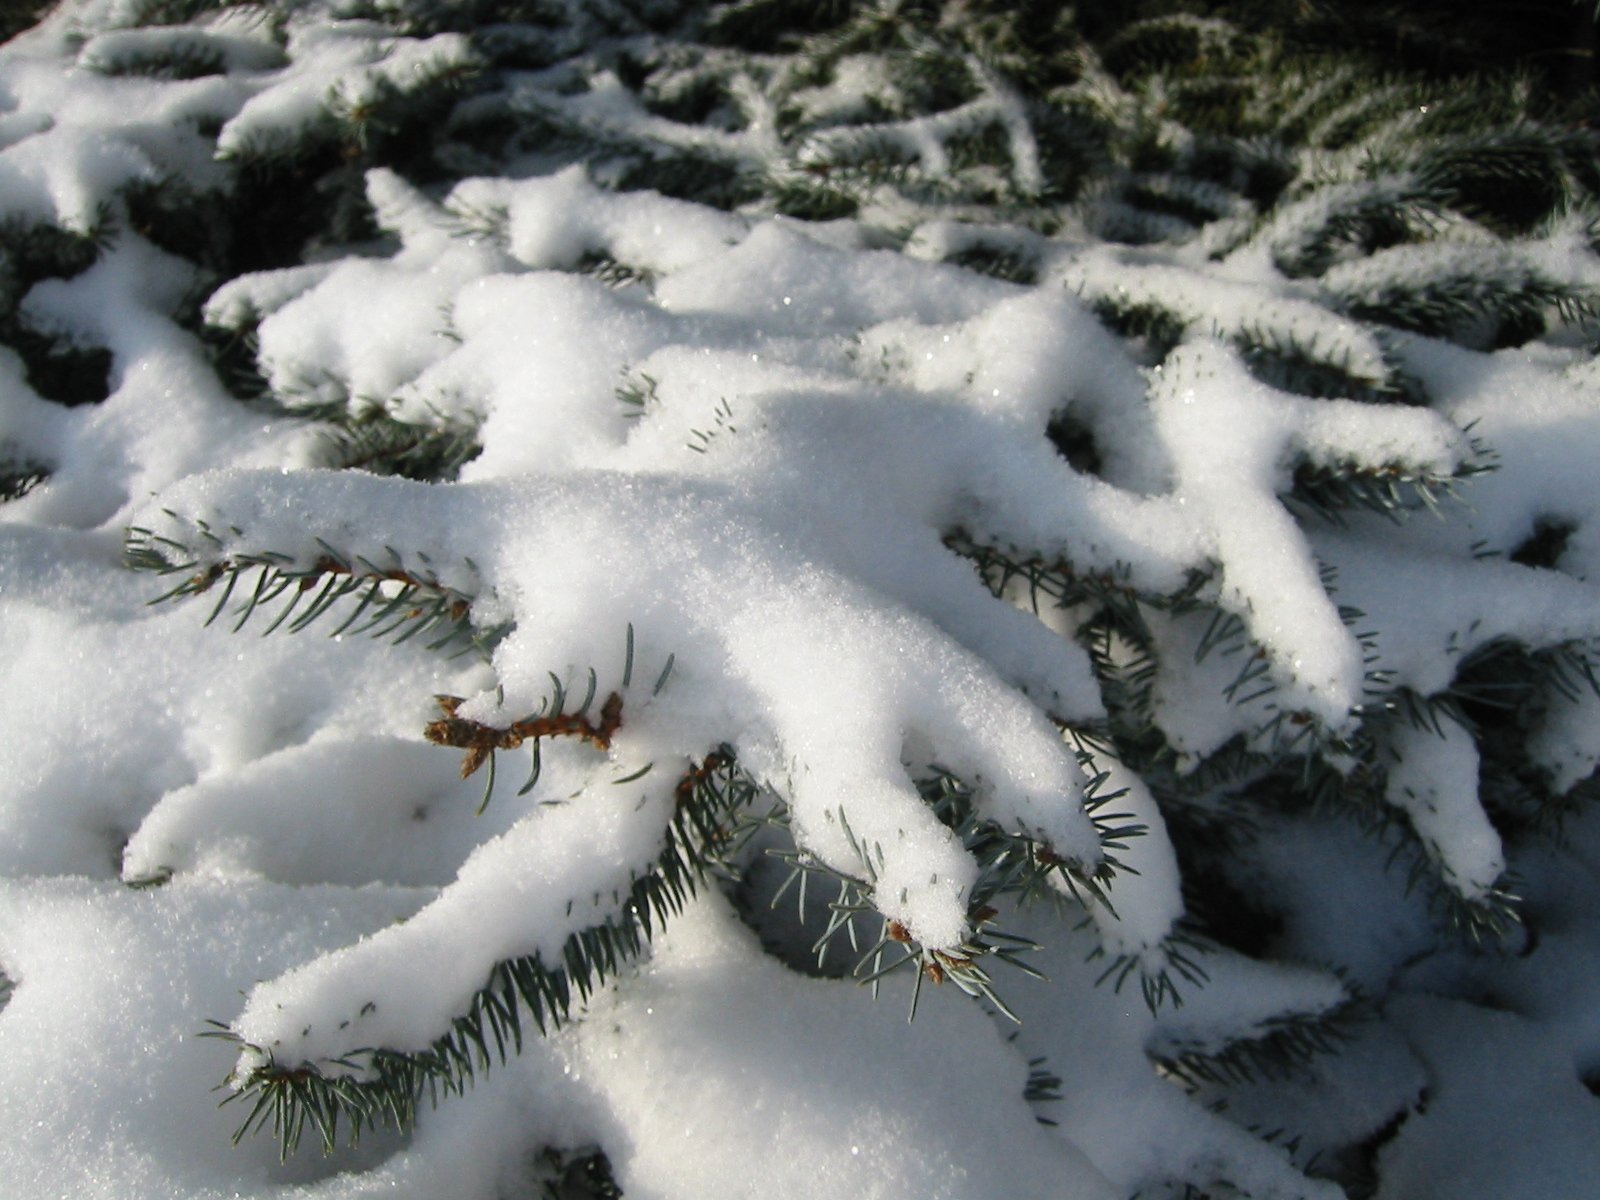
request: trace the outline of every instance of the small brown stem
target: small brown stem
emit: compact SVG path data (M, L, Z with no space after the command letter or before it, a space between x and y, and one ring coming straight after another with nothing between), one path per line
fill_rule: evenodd
M598 724L583 714L558 713L519 721L503 729L454 715L463 701L461 697L442 695L434 697L443 716L427 724L423 735L429 743L465 750L461 772L463 779L474 773L493 751L519 748L528 739L561 736L579 737L602 750L609 750L614 733L621 727L623 702L619 693L612 692L602 707Z

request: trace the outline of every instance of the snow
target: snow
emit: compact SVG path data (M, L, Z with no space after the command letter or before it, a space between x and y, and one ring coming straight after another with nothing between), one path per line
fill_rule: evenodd
M1036 1123L1021 1096L1026 1064L979 1012L957 994L933 996L912 1026L892 1002L865 1005L849 983L798 978L763 954L729 914L708 903L675 922L662 951L634 986L602 1001L578 1034L571 1074L614 1105L618 1118L637 1131L637 1142L618 1159L619 1181L628 1195L691 1195L730 1200L772 1189L793 1195L965 1197L975 1195L1042 1197L1069 1194L1089 1200L1109 1200L1122 1194L1079 1152ZM708 1140L700 1112L737 1110L748 1118L722 1127ZM949 1054L923 1053L922 1022ZM852 1046L849 1054L812 1052L820 1044ZM722 1014L715 1027L702 1019L708 1006Z
M1600 640L1600 430L1592 365L1567 337L1492 352L1374 327L1326 307L1430 270L1522 270L1589 284L1597 269L1574 224L1498 249L1399 247L1298 280L1283 268L1360 189L1291 206L1233 255L1207 261L1207 243L1121 249L1011 226L815 224L604 187L604 164L422 188L385 168L362 178L379 239L238 279L213 279L128 227L119 189L175 177L220 189L229 168L478 58L462 36L409 37L311 5L282 31L242 11L157 30L126 3L76 3L0 52L0 211L24 224L105 233L88 270L35 282L16 303L30 329L111 354L108 397L70 410L36 395L18 354L0 350L0 446L50 475L0 512L0 973L0 1177L18 1198L527 1196L538 1151L601 1144L628 1196L1117 1197L1189 1182L1286 1200L1339 1195L1314 1169L1387 1125L1378 1197L1580 1195L1595 1169L1592 1076L1600 1067L1592 816L1563 851L1502 837L1467 719L1407 726L1385 705L1448 694L1461 662L1499 642L1540 650ZM912 971L888 976L877 1004L851 980L800 975L763 950L738 892L707 884L635 965L407 1133L280 1164L270 1135L229 1143L241 1105L217 1112L213 1087L264 1062L360 1076L363 1050L430 1046L505 958L558 962L569 936L613 917L664 847L685 773L723 746L790 820L798 853L867 887L890 936L954 957L983 930L980 864L917 789L938 770L969 785L974 816L1089 876L1106 862L1095 822L1131 826L1100 900L1065 894L996 914L996 929L1036 939L1039 979L993 966L1020 1030L928 973L908 1023ZM454 589L478 628L512 626L485 657L442 658L417 643L233 625L248 590L150 606L164 582L120 564L130 525L196 556L164 584L269 553L287 571L340 561ZM317 469L312 425L232 398L179 314L202 293L206 323L252 339L267 383L288 404L477 426L484 449L448 484ZM858 54L794 97L819 162L889 140L931 176L952 172L948 138L981 126L1004 132L1017 195L1037 193L1043 176L1022 100L972 62L977 98L937 115L846 127L896 100L882 60ZM762 80L743 77L741 129L689 128L648 112L617 75L597 70L559 94L538 71L514 78L505 102L762 169L791 168ZM1267 757L1290 726L1379 745L1378 803L1390 825L1272 807L1281 780L1258 761L1211 791L1176 788L1230 750ZM1156 1062L1214 1054L1362 1002L1378 996L1351 1051L1291 1080L1254 1080L1230 1116ZM545 737L538 785L518 796L530 748L499 749L494 789L422 734L446 695L463 721L504 729L592 680L622 711L604 744ZM1241 828L1264 960L1188 938L1179 835ZM1032 611L1019 583L997 598L947 537L1144 598L1150 672L1129 643L1088 646L1094 605ZM1428 903L1383 863L1420 847L1457 901L1482 901L1519 871L1532 882L1521 958L1443 950ZM1476 461L1478 441L1495 461L1439 510L1318 522L1287 500L1300 467L1445 481ZM1364 386L1411 372L1434 399L1424 407L1291 395L1251 373L1250 344L1299 344ZM1580 788L1600 761L1600 700L1539 695L1528 753L1558 793ZM1118 670L1148 688L1162 743L1121 760L1099 746ZM1160 364L1142 359L1096 312L1159 308L1181 337ZM1015 285L942 261L977 244L1025 251L1041 283ZM122 73L142 56L175 50L219 59L222 74L164 82ZM1071 465L1047 433L1065 415L1093 436L1095 467ZM1573 526L1553 567L1512 558L1549 521ZM1060 1076L1060 1098L1025 1098L1031 1067ZM1170 968L1177 994L1147 1007L1139 987ZM601 259L627 269L619 287L584 269ZM1238 625L1207 653L1212 611ZM196 1038L214 1020L246 1045ZM1249 1128L1282 1117L1282 1147ZM1259 662L1260 690L1230 686Z
M257 987L233 1024L246 1042L285 1062L323 1062L367 1045L423 1050L469 1002L496 962L535 955L556 962L567 935L594 923L615 890L624 889L654 856L671 809L673 783L663 771L634 786L591 785L567 803L545 803L500 835L481 842L441 894L411 918ZM459 935L464 924L475 932L467 942ZM426 989L414 985L419 978L431 981Z
M289 65L253 80L252 94L229 118L217 136L217 151L225 157L269 152L337 109L348 113L377 103L386 85L402 88L426 74L464 68L473 62L465 37L446 33L426 40L394 39L385 25L359 20L298 22L291 30L284 52Z
M1600 766L1600 698L1588 691L1572 696L1553 696L1539 726L1530 738L1528 748L1529 756L1549 773L1552 790L1558 794L1565 794Z
M644 763L661 753L694 759L726 739L765 777L784 780L806 841L822 858L856 874L864 868L844 828L877 851L884 903L932 945L954 945L961 937L973 870L917 797L901 763L903 742L915 731L931 740L936 760L981 779L994 792L987 808L1008 827L1034 830L1065 855L1092 865L1100 853L1077 801L1082 777L1052 725L960 646L947 643L932 625L824 566L834 553L767 508L736 506L721 487L597 473L558 481L533 477L460 486L442 497L429 485L331 473L232 472L197 477L165 492L161 504L285 552L313 561L322 551L307 531L311 512L363 509L376 516L318 535L355 559L379 562L397 541L439 566L441 581L471 594L490 589L519 616L535 602L544 619L524 622L496 652L497 700L467 708L467 715L499 724L536 709L548 690L551 664L572 679L590 665L601 671L602 694L616 686L621 633L631 624L643 649L635 684L641 694L669 651L685 664L671 703L622 690ZM450 545L471 529L476 549L472 574L452 565ZM184 532L157 510L135 517L167 536ZM654 712L669 707L665 743L651 741ZM714 590L729 608L708 614L700 598ZM812 520L822 529L847 519L824 510ZM1042 630L1018 624L1014 633L1041 636ZM896 571L902 590L916 578Z
M738 131L682 124L651 114L612 71L598 71L583 81L584 89L573 94L565 90L549 90L530 80L526 89L513 85L511 99L512 108L532 115L545 116L591 128L604 137L622 142L657 143L679 151L699 153L726 163L758 164L778 150L777 139L769 121L754 120Z
M587 253L604 254L621 263L656 273L669 273L695 263L736 242L748 231L746 222L732 215L650 193L617 194L591 184L583 167L574 165L548 177L511 182L483 179L465 181L454 188L445 205L465 213L500 206L506 210L506 237L508 252L529 268L571 268Z
M1064 286L1091 302L1104 301L1123 309L1149 306L1170 313L1192 331L1222 337L1269 332L1315 351L1320 360L1336 364L1356 379L1382 381L1388 376L1383 351L1374 332L1298 294L1284 280L1261 280L1259 269L1237 282L1220 271L1201 272L1184 264L1145 261L1147 254L1101 245L1074 257L1059 273ZM1245 270L1254 265L1245 260Z
M139 60L174 53L214 62L224 72L268 70L283 65L284 56L270 34L268 22L250 19L244 12L220 12L204 26L175 31L149 28L122 29L91 36L79 54L80 65L108 74L127 73Z
M1405 1200L1438 1194L1438 1188L1466 1190L1486 1200L1502 1200L1539 1194L1580 1194L1589 1189L1600 1162L1595 1150L1600 1121L1595 1100L1573 1073L1564 1055L1529 1020L1512 1013L1499 1013L1445 998L1408 997L1396 1015L1429 1069L1435 1092L1426 1109L1407 1118L1406 1138L1380 1152L1381 1200ZM1489 1090L1476 1084L1482 1078L1498 1078L1500 1086ZM1541 1153L1528 1154L1530 1145L1544 1148Z
M1456 721L1441 717L1437 730L1404 727L1396 731L1391 750L1397 760L1387 777L1386 798L1406 813L1418 835L1440 859L1442 867L1464 895L1483 896L1501 876L1505 865L1500 839L1478 802L1479 753L1469 732Z
M129 879L151 879L165 872L209 874L254 873L288 884L340 884L355 887L373 880L416 886L444 886L487 832L502 832L525 806L508 799L479 817L473 814L483 789L474 781L461 781L455 764L426 745L391 735L296 744L246 761L239 770L206 776L168 792L142 819L122 854L122 874Z
M1336 1200L1341 1193L1333 1184L1309 1180L1289 1163L1288 1156L1184 1098L1182 1091L1151 1073L1148 1054L1158 1047L1157 1022L1138 998L1095 983L1097 964L1083 961L1087 950L1080 935L1064 939L1052 929L1049 946L1038 964L1051 978L1051 994L1030 992L1018 997L1022 1023L1017 1043L1027 1055L1041 1055L1069 1084L1063 1100L1048 1112L1071 1141L1083 1147L1096 1167L1126 1196L1174 1177L1198 1178L1208 1183L1231 1180L1255 1196ZM1206 963L1231 1003L1253 994L1264 1006L1285 1000L1318 1008L1332 999L1325 982L1290 973L1257 972L1240 960L1211 955ZM1043 1019L1041 1005L1067 1003L1074 1019L1065 1021Z
M966 104L932 115L916 116L893 122L824 129L809 137L797 156L802 164L846 163L873 153L887 152L916 164L930 177L937 179L950 174L946 143L961 136L969 136L990 127L998 127L1006 139L1016 189L1026 195L1038 195L1044 188L1038 148L1019 97L976 60L966 64L978 96ZM871 68L856 63L845 69L845 84L857 87L876 84Z
M260 1195L331 1172L312 1155L302 1155L281 1169L270 1141L229 1145L235 1114L217 1108L212 1088L229 1067L231 1047L196 1037L205 1030L199 1012L225 1011L259 975L407 916L419 900L412 889L291 887L245 876L195 875L135 898L117 883L65 877L9 878L0 894L0 955L19 980L0 1022L0 1111L7 1133L0 1145L0 1169L14 1195L67 1195L109 1199L143 1191L219 1199L248 1188ZM48 1090L34 1086L40 1077L52 1080ZM376 1141L365 1153L382 1154Z

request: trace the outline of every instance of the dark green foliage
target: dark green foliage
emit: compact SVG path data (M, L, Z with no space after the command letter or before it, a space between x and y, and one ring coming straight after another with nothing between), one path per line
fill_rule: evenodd
M1259 1079L1280 1079L1304 1072L1308 1065L1323 1055L1337 1053L1341 1043L1352 1036L1350 1025L1372 1016L1358 1001L1350 1001L1336 1010L1311 1016L1291 1015L1267 1020L1256 1035L1237 1039L1220 1048L1169 1036L1150 1048L1154 1061L1171 1077L1191 1088L1203 1084L1228 1085L1252 1082Z
M1167 808L1169 827L1177 836L1180 866L1184 877L1184 905L1196 929L1218 944L1250 957L1270 957L1277 947L1284 931L1282 914L1268 910L1232 880L1238 867L1229 868L1229 859L1219 856L1224 852L1190 836L1190 826L1183 818L1183 805Z
M217 272L231 269L237 260L234 244L237 232L234 223L217 218L218 211L232 202L222 194L199 191L182 179L166 177L161 179L135 182L122 192L128 228L167 253Z
M565 1151L548 1148L541 1152L536 1163L536 1172L540 1180L543 1200L619 1200L624 1195L615 1182L609 1162L603 1151L595 1146Z
M0 224L0 340L22 358L30 387L44 398L69 406L97 403L108 395L112 360L109 351L30 324L19 305L32 286L46 279L71 279L89 268L100 254L109 223L109 212L104 210L94 229L81 233L49 225L27 223L13 219Z
M1557 566L1572 534L1576 531L1576 527L1571 521L1556 517L1549 517L1538 521L1529 537L1508 555L1509 560L1526 566L1552 569Z
M1600 294L1593 288L1551 278L1536 271L1514 268L1497 278L1494 269L1498 264L1479 261L1446 270L1422 281L1398 278L1390 282L1331 297L1337 308L1352 316L1410 331L1451 340L1474 349L1495 349L1520 345L1543 334L1553 320L1568 324L1590 323L1600 309Z
M1101 468L1101 456L1096 444L1092 427L1075 417L1069 412L1064 412L1055 417L1047 427L1046 433L1052 444L1074 469L1084 474L1098 475Z
M1475 733L1484 754L1480 792L1491 813L1508 826L1554 831L1573 809L1594 798L1593 780L1585 781L1566 795L1553 795L1543 771L1530 761L1526 748L1549 704L1600 694L1600 647L1577 642L1535 649L1502 638L1488 644L1465 659L1445 698L1452 714Z
M1352 254L1361 255L1413 241L1435 216L1444 200L1444 195L1410 184L1390 184L1354 189L1342 202L1331 206L1320 226L1299 236L1295 243L1274 247L1274 265L1290 278L1320 275L1339 260Z
M0 503L21 498L49 477L50 472L47 467L24 457L0 454Z
M103 347L81 344L73 340L42 333L19 322L9 322L13 327L0 333L0 337L21 357L26 367L26 377L30 387L43 398L70 407L101 402L111 393L110 378L113 362L112 352Z
M873 847L854 843L861 873L850 876L818 862L788 839L788 814L779 806L762 819L785 835L764 850L787 866L787 874L773 886L756 889L770 910L787 901L795 905L793 922L776 924L754 913L757 926L787 962L822 975L849 973L873 986L899 968L912 968L911 1010L914 1014L923 981L950 982L1008 1016L1012 1016L987 968L1000 964L1037 976L1022 956L1034 945L1027 939L1003 932L995 923L1012 906L1070 897L1107 903L1104 886L1121 866L1115 855L1145 830L1114 805L1122 793L1105 790L1103 773L1090 780L1087 804L1106 857L1093 871L1057 856L1048 845L1006 832L979 814L970 789L949 773L936 770L919 785L925 801L979 865L980 877L970 893L968 908L972 932L960 946L943 950L921 946L896 922L883 919L874 900L877 866ZM1175 975L1196 983L1203 974L1176 942L1168 951L1168 967L1140 978L1146 1002L1153 1010L1177 995ZM1138 964L1119 960L1107 968L1107 977L1116 976L1119 989ZM1092 754L1082 750L1083 762L1092 768ZM830 952L840 951L831 965Z
M36 3L31 0L7 0L5 4L0 4L0 41L5 41L36 24L49 9L50 5L42 0Z
M52 225L31 223L13 218L0 222L0 248L5 252L6 282L7 289L19 298L29 287L45 278L71 278L88 269L94 262L103 246L104 228L109 216L103 212L95 227L85 232L72 231Z
M409 36L424 37L446 32L460 32L474 37L485 31L495 37L502 28L524 28L542 32L559 33L573 14L572 9L556 0L431 0L407 5L394 24ZM593 11L583 14L591 27L585 31L591 38L640 32L651 16L660 21L677 17L679 6L676 0L646 0L642 3L590 6Z
M260 368L257 353L257 340L253 329L227 329L202 323L198 332L213 368L222 384L230 394L241 400L264 403L282 412L286 407L269 399L271 388Z
M1279 5L1283 28L1296 44L1318 50L1331 44L1362 52L1391 66L1422 72L1445 83L1468 81L1484 72L1516 69L1531 73L1549 93L1575 97L1596 80L1592 60L1595 24L1593 5L1562 0L1489 0L1465 5L1457 0L1343 0L1339 3Z
M1162 362L1181 340L1187 324L1182 318L1165 308L1149 304L1127 302L1120 298L1106 298L1095 302L1095 313L1112 331L1133 344L1136 358L1152 366Z
M1526 234L1573 197L1573 169L1589 173L1592 180L1593 143L1581 133L1531 126L1471 135L1430 147L1416 158L1414 169L1423 188L1449 198L1456 208L1505 236Z
M230 223L228 260L239 273L299 265L315 239L329 238L342 242L364 242L378 235L366 202L360 171L348 163L332 136L299 147L293 155L275 154L265 148L236 157L232 207L257 219Z
M379 80L370 95L355 103L333 95L322 113L289 140L259 140L236 149L227 159L232 171L227 205L211 203L205 249L217 255L231 275L298 265L322 247L364 244L380 236L365 196L365 171L386 166L422 183L445 177L434 156L450 112L482 82L475 69L447 62L409 79L406 89ZM190 212L180 191L178 211L159 214L152 224L158 233L171 224L183 225ZM205 203L208 198L195 196L188 203ZM193 239L197 232L188 229L179 234Z
M801 220L823 221L847 218L857 215L859 201L837 184L845 180L850 172L830 170L788 175L769 189L770 202L775 213Z
M481 452L477 422L406 422L375 410L360 417L330 424L322 431L328 443L327 466L435 482L454 480L461 468Z
M1452 476L1440 477L1417 473L1398 463L1376 469L1355 464L1313 464L1304 461L1294 469L1293 488L1284 498L1293 508L1338 525L1345 525L1345 514L1352 510L1366 510L1398 522L1420 509L1437 510L1442 503L1455 498L1455 484L1490 468L1482 463L1468 463Z
M667 196L694 200L724 208L735 208L752 200L760 193L760 188L751 176L734 165L716 160L680 154L668 154L658 157L645 155L635 158L627 167L618 183L619 190L652 190Z
M1106 67L1126 82L1136 76L1163 71L1195 75L1236 70L1245 65L1255 48L1254 43L1233 26L1185 14L1150 18L1130 24L1106 41L1102 53Z
M129 15L135 18L129 24L159 26L187 24L209 13L242 5L250 0L144 0L140 4L133 6L134 12Z
M1402 374L1391 367L1382 380L1378 381L1352 373L1347 361L1340 361L1314 344L1301 343L1271 329L1248 329L1240 332L1235 341L1244 362L1256 378L1281 391L1319 398L1358 400L1371 403L1400 403L1423 404L1425 400Z
M621 262L605 254L590 253L583 256L574 269L579 273L587 275L613 287L621 288L633 284L649 287L654 280L654 273L648 269Z
M510 627L502 624L479 629L471 619L474 596L441 583L424 554L411 566L392 550L388 564L374 564L358 556L348 556L318 539L323 552L306 564L275 551L222 554L223 541L203 522L194 522L190 540L182 542L139 526L128 529L123 558L129 568L184 578L151 603L196 596L216 596L207 624L225 616L236 633L257 617L268 621L263 633L302 631L323 618L343 617L329 635L392 637L399 643L420 635L429 649L454 653L473 652L486 659Z
M736 2L716 5L706 25L705 36L712 44L731 45L754 51L773 51L787 48L795 41L807 34L831 29L852 15L860 7L852 0L734 0Z
M160 54L124 57L112 64L97 65L96 69L107 75L135 75L147 78L179 81L196 79L226 73L226 59L220 51L191 43Z

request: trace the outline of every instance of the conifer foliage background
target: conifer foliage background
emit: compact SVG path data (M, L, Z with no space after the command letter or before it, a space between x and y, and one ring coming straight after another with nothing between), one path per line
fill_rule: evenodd
M1600 167L1585 94L1530 32L1524 75L1481 75L1472 41L1421 19L1398 64L1372 58L1373 6L1255 5L1225 17L1202 5L430 0L72 0L0 52L0 609L6 752L0 798L0 1175L18 1195L1265 1197L1583 1196L1600 1168L1599 863L1600 571Z

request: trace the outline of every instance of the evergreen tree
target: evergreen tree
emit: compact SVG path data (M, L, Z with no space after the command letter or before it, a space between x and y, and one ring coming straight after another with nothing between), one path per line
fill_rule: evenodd
M105 911L150 930L239 902L226 955L189 927L187 971L248 995L231 1010L183 1011L234 1055L225 1094L249 1168L246 1188L302 1181L309 1195L408 1194L1355 1197L1568 1195L1596 1166L1593 867L1600 744L1597 354L1600 170L1586 116L1531 80L1375 72L1368 57L1306 54L1322 9L1277 36L1197 6L833 0L471 0L75 0L0 51L0 249L7 620L125 659L108 686L95 650L53 675L47 718L18 706L2 799L0 1080L33 1061L3 1041L50 993L38 949L67 918L55 878L115 875ZM85 728L157 695L165 708L124 745ZM83 785L46 769L90 741ZM39 690L21 657L10 691Z

